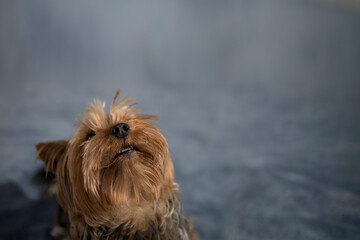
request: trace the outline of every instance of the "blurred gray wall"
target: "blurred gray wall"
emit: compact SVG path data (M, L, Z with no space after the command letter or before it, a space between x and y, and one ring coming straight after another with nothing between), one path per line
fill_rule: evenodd
M253 0L191 1L187 0L125 1L8 1L0 1L0 183L14 181L31 197L37 197L37 190L29 181L41 163L33 164L35 142L67 138L72 135L75 116L82 112L87 103L97 97L111 101L117 87L125 94L136 97L143 112L159 114L161 118L159 125L168 141L175 166L185 210L191 214L202 239L360 239L360 205L360 144L360 11L352 5L340 4L334 1L298 0Z

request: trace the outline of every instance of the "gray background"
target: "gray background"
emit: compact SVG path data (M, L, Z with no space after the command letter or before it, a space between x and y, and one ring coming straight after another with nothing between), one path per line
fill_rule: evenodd
M40 194L40 189L30 182L37 168L41 168L41 163L34 164L35 151L34 143L71 137L75 118L94 97L111 101L117 88L125 95L136 97L141 110L146 113L159 114L161 118L158 124L168 141L175 166L184 207L194 221L201 239L343 239L360 239L360 44L360 8L332 1L302 0L229 0L83 1L0 1L0 193L0 239L47 239L55 202Z

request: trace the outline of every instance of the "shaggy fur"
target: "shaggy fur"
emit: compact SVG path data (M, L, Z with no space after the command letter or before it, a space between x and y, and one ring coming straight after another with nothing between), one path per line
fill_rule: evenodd
M133 98L123 97L117 104L115 102L120 90L117 90L108 115L105 111L105 102L96 100L88 106L77 121L78 128L68 142L64 140L36 144L37 158L43 161L48 171L56 175L57 193L58 202L62 208L58 213L58 221L52 232L53 236L59 239L73 238L78 239L196 239L196 235L193 231L191 225L181 210L181 205L178 199L178 190L177 185L174 181L174 171L166 140L159 130L150 120L156 120L158 116L142 114L134 108ZM130 128L128 136L124 138L117 138L111 134L112 127L120 123L126 123ZM123 150L129 147L134 150L129 153L119 154Z

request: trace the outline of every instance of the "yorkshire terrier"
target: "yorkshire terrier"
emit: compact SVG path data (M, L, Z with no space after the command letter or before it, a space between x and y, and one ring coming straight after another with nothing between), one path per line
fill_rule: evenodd
M139 110L135 109L134 98L123 97L117 104L116 99L121 91L117 90L108 114L105 111L105 103L97 99L87 107L76 123L78 127L70 140L64 140L40 143L36 144L37 158L43 161L47 171L55 175L56 193L60 208L57 221L51 233L56 239L182 239L198 239L190 221L182 211L178 195L178 185L174 181L174 168L169 154L167 141L152 121L158 119L156 115L141 114Z

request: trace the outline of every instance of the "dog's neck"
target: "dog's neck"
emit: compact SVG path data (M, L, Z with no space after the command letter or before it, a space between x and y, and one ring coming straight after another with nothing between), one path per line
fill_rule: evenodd
M177 193L172 193L167 200L159 200L151 204L147 204L143 206L127 207L121 207L118 212L119 216L118 220L122 220L122 223L111 226L96 226L96 227L88 225L83 218L76 217L71 220L72 226L70 235L75 236L79 239L103 239L104 235L108 240L115 239L190 239L187 235L190 226L188 222L181 213L181 205L178 199ZM127 218L127 222L123 220Z

